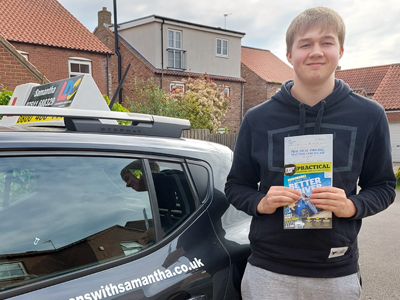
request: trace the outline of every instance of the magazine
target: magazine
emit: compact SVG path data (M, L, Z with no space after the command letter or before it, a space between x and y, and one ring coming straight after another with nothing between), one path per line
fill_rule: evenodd
M332 134L321 134L319 135L309 135L286 137L284 143L284 186L295 188L301 192L301 199L289 205L284 207L284 229L327 229L332 228L332 212L320 209L310 202L310 197L313 188L324 186L332 186L332 170L333 138Z

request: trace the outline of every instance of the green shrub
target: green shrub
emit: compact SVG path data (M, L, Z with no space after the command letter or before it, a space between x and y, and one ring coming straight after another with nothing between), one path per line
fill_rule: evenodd
M147 114L181 118L184 117L182 110L178 105L173 99L167 99L168 93L161 90L158 84L153 77L146 80L134 78L133 87L137 101L132 101L129 99L126 100L128 106L131 112Z
M121 103L116 102L113 104L112 111L127 112L131 112L120 104ZM121 125L130 125L131 123L131 121L118 120L118 123ZM110 100L108 96L107 95L103 95L103 97L109 106L110 103Z
M397 180L397 184L396 189L400 189L400 166L395 174Z
M1 83L0 86L0 105L8 105L9 102L11 98L13 93L12 91L8 91Z

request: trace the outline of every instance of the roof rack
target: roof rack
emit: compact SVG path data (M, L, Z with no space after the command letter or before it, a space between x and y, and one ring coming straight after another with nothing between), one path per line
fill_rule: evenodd
M63 108L47 107L17 106L0 106L0 115L7 116L44 116L63 117L66 129L70 131L108 133L117 134L142 135L168 137L173 137L177 138L181 137L182 130L190 129L190 121L188 120L168 117L144 114L109 111L91 110ZM102 119L109 120L121 120L132 121L131 125L123 125L105 124L101 122ZM28 123L28 126L37 126L36 124ZM47 126L42 122L39 126ZM20 126L27 126L26 123Z

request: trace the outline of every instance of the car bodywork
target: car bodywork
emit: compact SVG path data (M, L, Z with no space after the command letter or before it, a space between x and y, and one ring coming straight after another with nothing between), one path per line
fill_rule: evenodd
M52 272L17 278L0 281L0 299L66 299L70 300L111 299L240 299L239 285L250 250L248 238L249 216L239 212L229 205L224 194L224 186L232 158L232 152L225 146L197 140L139 135L127 135L72 132L64 129L40 128L22 128L10 127L0 129L0 160L6 161L5 166L18 162L36 161L40 167L57 160L61 166L66 159L65 168L70 168L68 161L81 160L76 169L95 157L102 162L108 159L129 161L138 158L150 175L150 161L155 160L172 164L179 164L186 175L195 201L195 207L179 225L167 234L162 229L155 192L149 191L151 219L155 232L155 241L140 251L121 256L111 256L106 259L93 259L94 263L86 263ZM83 259L85 251L77 247L90 240L95 241L95 234L68 244L70 252L67 259L58 258L66 248L59 248L55 241L45 236L36 238L35 230L41 230L47 225L46 234L56 230L55 222L64 217L66 221L79 218L85 207L92 207L88 215L97 214L101 209L108 210L106 204L87 204L100 198L89 195L89 200L80 201L73 210L70 205L72 199L63 198L60 193L47 202L49 223L39 223L44 217L37 204L29 206L32 196L26 201L17 201L12 209L16 211L15 218L0 217L1 238L4 245L14 240L8 236L7 231L14 236L29 236L32 245L36 242L47 250L21 252L10 247L2 247L10 250L0 251L0 261L9 266L15 266L20 261L39 257L34 263L45 267L47 259L62 264ZM51 169L46 169L49 183L43 192L45 196L58 186L62 186L67 174L59 170L53 174ZM55 221L51 217L58 200L71 210L58 213ZM2 171L5 176L3 195L10 192L7 187L8 170L4 167ZM0 209L0 215L11 215L10 205ZM102 187L103 182L90 182L95 190ZM107 247L98 244L96 249L106 254ZM147 186L154 186L151 177L146 176ZM34 228L37 223L43 224L41 228ZM118 242L128 248L128 243ZM70 190L74 191L76 187L70 185ZM15 177L16 169L10 177ZM146 215L144 221L148 222Z

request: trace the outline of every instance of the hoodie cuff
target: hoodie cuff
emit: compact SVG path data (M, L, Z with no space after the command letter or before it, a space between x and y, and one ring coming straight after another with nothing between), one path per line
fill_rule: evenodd
M251 215L255 217L261 217L264 215L257 212L257 207L261 200L266 194L259 192L255 195L253 200L249 208Z

